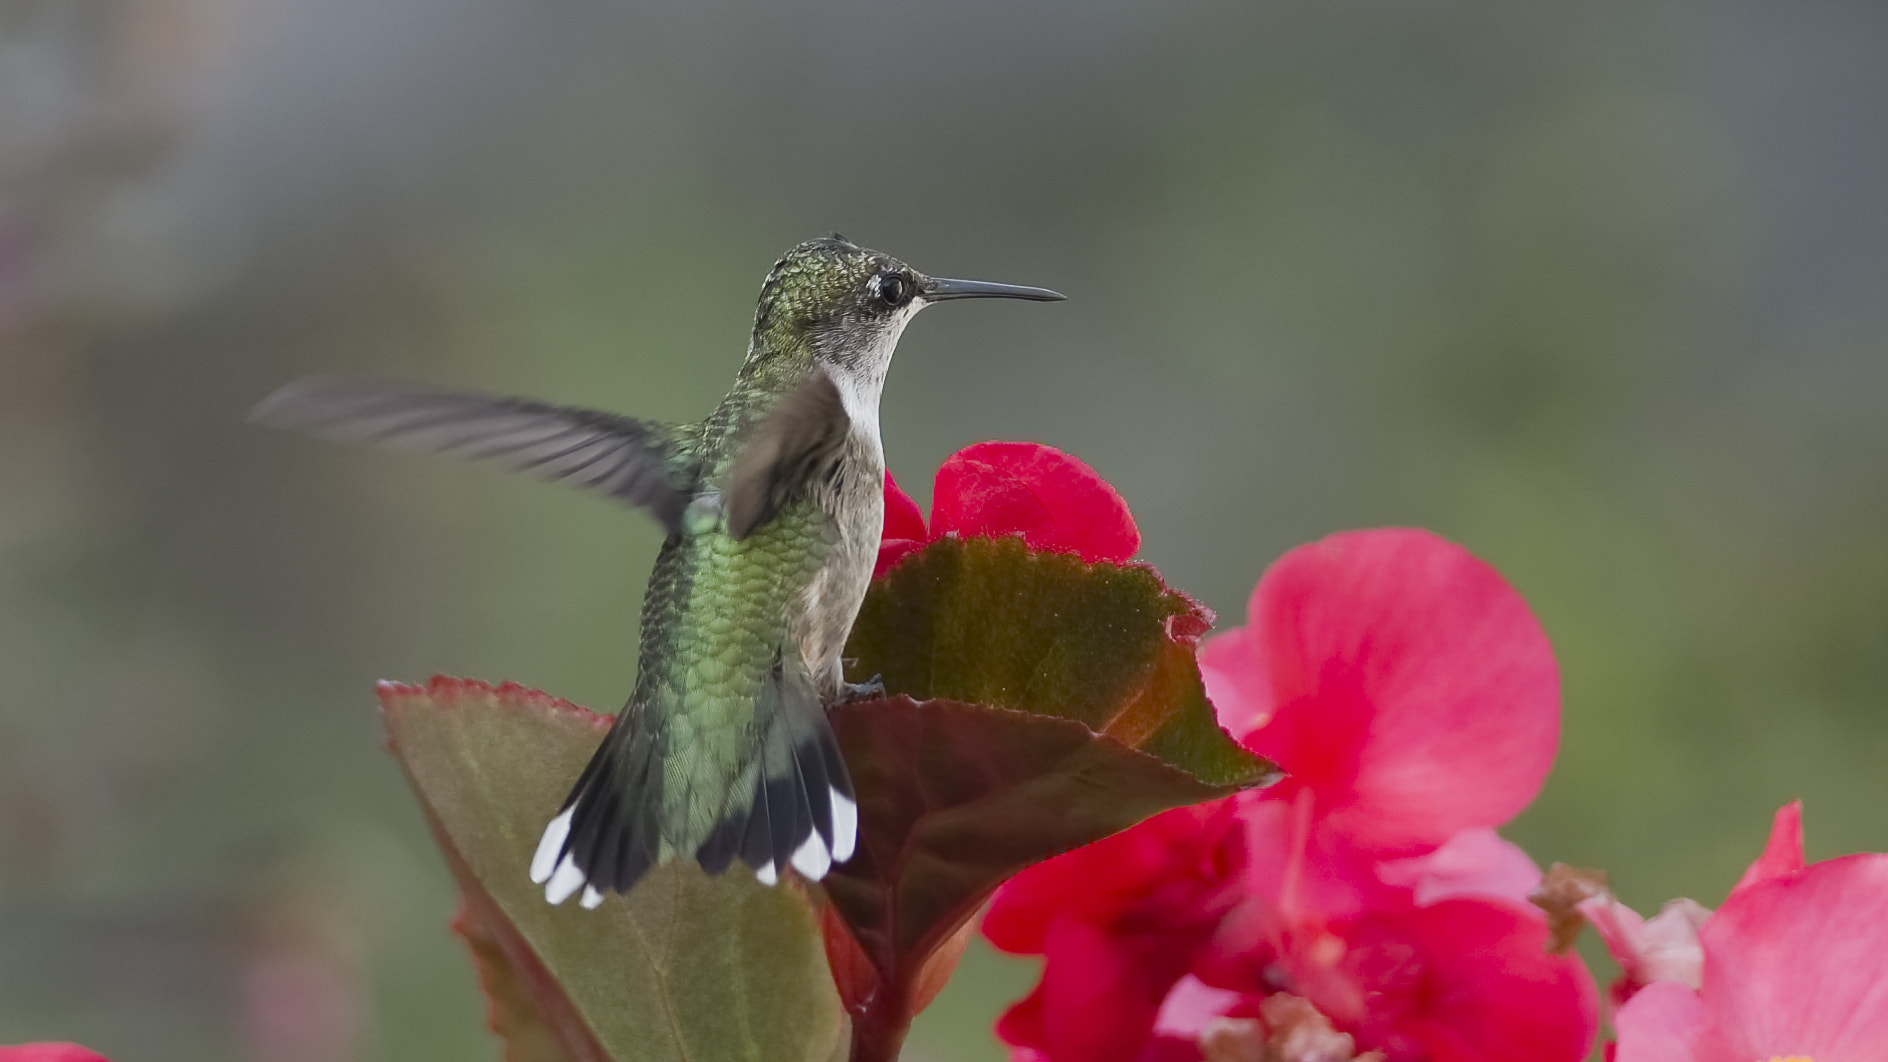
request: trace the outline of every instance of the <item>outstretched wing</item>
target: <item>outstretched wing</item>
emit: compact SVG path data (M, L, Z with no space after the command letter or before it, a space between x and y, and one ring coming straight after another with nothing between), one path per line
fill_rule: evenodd
M297 381L273 393L252 411L250 420L272 427L295 429L338 441L370 443L412 452L445 453L492 461L551 480L571 482L649 511L670 533L677 533L694 489L695 466L688 438L678 426L587 410L469 392L444 391L382 381L316 377Z
M762 420L743 443L729 475L726 491L728 530L735 539L742 539L768 520L799 491L826 474L839 461L851 424L835 380L817 369Z

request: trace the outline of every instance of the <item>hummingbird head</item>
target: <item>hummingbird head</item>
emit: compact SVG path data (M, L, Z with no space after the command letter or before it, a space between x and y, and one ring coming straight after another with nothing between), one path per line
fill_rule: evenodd
M887 254L859 247L837 234L796 245L776 264L763 285L755 322L755 352L803 349L848 381L869 384L874 399L888 367L897 341L906 324L924 306L946 300L970 298L1007 298L1055 302L1066 297L1043 288L929 277Z

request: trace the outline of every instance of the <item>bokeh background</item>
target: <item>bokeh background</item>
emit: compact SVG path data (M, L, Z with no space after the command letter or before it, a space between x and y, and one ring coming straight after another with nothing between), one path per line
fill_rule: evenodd
M453 892L379 735L370 682L446 672L526 682L608 710L630 689L637 604L657 533L607 503L478 468L330 447L245 426L250 404L295 375L344 370L440 381L685 420L708 410L738 366L759 280L782 249L833 228L938 273L1055 286L1073 297L1057 307L985 303L932 311L907 333L883 403L889 459L921 499L941 458L981 438L1041 439L1080 455L1120 488L1141 522L1145 557L1234 623L1265 564L1290 546L1345 527L1425 524L1490 558L1526 593L1555 642L1566 681L1564 751L1539 801L1508 831L1538 858L1610 868L1622 896L1644 909L1678 893L1717 903L1785 799L1805 798L1811 857L1888 846L1888 6L1862 0L1210 3L530 3L502 0L6 0L0 4L0 1042L71 1037L139 1062L497 1059L462 951L444 930ZM996 1060L989 1021L1032 981L1033 965L977 951L911 1038L910 1059Z

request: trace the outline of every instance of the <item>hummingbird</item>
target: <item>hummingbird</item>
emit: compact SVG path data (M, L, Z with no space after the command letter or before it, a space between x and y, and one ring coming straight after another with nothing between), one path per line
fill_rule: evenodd
M847 699L879 691L845 682L840 654L870 583L884 518L880 397L898 338L917 311L933 303L981 297L1059 302L1065 296L1043 288L932 277L836 234L797 245L775 264L762 285L746 355L730 391L702 422L675 424L513 398L379 381L321 377L290 383L255 407L251 420L340 440L486 459L542 477L586 487L650 514L667 531L643 598L637 675L632 695L542 834L528 872L554 906L581 892L580 905L595 908L609 891L628 892L653 865L691 857L709 874L723 873L737 858L771 886L787 866L813 881L853 855L859 826L855 793L825 710Z

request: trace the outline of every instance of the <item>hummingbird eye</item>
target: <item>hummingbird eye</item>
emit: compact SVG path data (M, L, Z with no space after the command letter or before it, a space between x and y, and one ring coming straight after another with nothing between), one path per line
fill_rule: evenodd
M915 293L916 286L909 278L897 273L883 273L874 278L874 288L876 296L889 308L898 308L908 303Z

